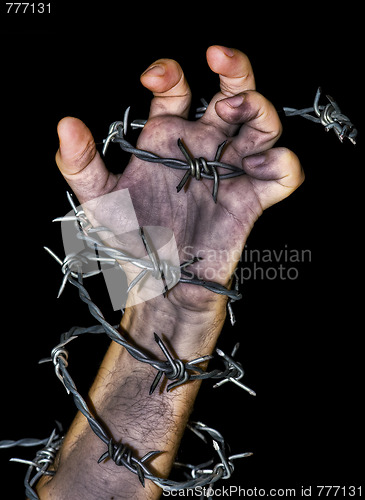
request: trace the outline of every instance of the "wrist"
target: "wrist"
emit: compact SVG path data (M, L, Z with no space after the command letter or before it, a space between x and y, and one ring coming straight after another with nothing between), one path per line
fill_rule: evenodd
M189 287L192 293L198 288L196 307L190 305L193 301L189 301L189 307L183 306L176 295L169 292L167 297L159 296L153 299L127 308L121 322L122 335L143 348L147 349L156 354L161 354L160 350L156 344L154 337L154 332L169 343L179 358L188 358L212 353L225 321L227 297L215 294L206 290L202 290L211 296L210 300L204 301L204 309L199 304L198 297L201 293L201 287L185 284L179 284L178 287Z

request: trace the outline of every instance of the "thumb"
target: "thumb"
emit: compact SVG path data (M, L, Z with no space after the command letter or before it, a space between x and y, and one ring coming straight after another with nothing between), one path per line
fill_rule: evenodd
M56 155L56 162L63 176L77 197L80 203L82 203L100 196L110 191L111 187L115 185L116 177L108 171L101 157L96 148L94 139L89 129L81 120L71 117L65 117L59 123L57 129L59 140L59 148Z

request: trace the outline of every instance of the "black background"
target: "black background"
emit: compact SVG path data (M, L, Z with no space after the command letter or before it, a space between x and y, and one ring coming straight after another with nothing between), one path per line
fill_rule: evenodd
M94 324L71 287L57 301L56 297L62 277L59 266L42 250L45 244L62 256L61 228L51 220L70 211L65 194L67 188L53 160L57 147L56 123L66 114L82 118L101 144L110 123L121 118L127 105L132 105L132 118L147 117L150 94L139 83L139 76L153 60L166 56L180 61L193 92L193 110L202 96L208 99L218 90L218 77L209 71L204 54L211 43L239 48L251 58L258 90L277 106L310 107L318 85L335 99L359 130L358 144L340 143L333 132L300 118L283 118L284 130L280 143L296 151L306 172L306 181L291 197L268 210L256 224L247 242L247 249L310 251L311 261L280 264L298 269L297 280L269 279L274 275L267 272L264 278L246 280L242 286L243 300L234 307L238 323L226 325L218 345L228 352L238 340L241 344L238 356L246 371L244 382L258 392L255 399L229 383L213 391L211 382L205 382L196 404L193 417L221 430L234 452L253 451L253 457L237 462L234 477L217 486L239 485L244 488L296 488L323 485L360 485L363 478L363 379L362 172L363 54L358 12L308 6L267 8L264 4L207 5L202 9L187 4L149 5L108 2L51 3L51 15L6 15L6 5L2 5L2 203L2 336L0 372L2 390L0 439L17 439L23 437L47 437L58 419L67 428L75 413L72 401L56 378L51 365L36 364L58 343L60 334L74 325ZM81 393L86 393L109 342L104 338L81 338L70 347L70 371ZM23 498L22 478L27 466L8 463L10 456L33 458L35 450L15 449L0 452L2 480L10 484L9 498ZM111 322L119 320L109 305L106 290L97 277L89 289ZM117 170L127 159L118 148L109 148L107 166ZM194 462L194 449L183 445L187 458Z

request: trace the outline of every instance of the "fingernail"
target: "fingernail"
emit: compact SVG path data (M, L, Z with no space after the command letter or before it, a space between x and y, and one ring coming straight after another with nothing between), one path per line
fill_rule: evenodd
M243 102L244 100L244 96L242 95L238 95L225 99L225 101L224 102L228 104L230 107L235 108L239 107Z
M234 53L234 50L230 48L222 46L221 47L222 49L226 56L227 55L229 57L233 57Z
M141 76L142 76L148 73L151 76L163 76L165 73L165 67L162 65L156 64L158 65L154 65L148 68L143 72Z

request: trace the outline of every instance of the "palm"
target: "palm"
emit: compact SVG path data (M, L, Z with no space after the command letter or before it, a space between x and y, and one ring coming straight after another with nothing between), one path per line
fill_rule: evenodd
M205 179L198 181L191 177L184 189L178 193L176 189L184 173L165 166L133 158L114 189L129 189L139 224L143 226L157 226L168 227L173 231L177 244L181 263L197 255L205 261L209 261L209 270L202 261L196 268L198 275L225 284L230 277L245 240L253 224L262 211L250 180L247 175L221 181L219 185L217 204L212 197L213 181ZM218 145L227 139L219 130L209 130L207 126L199 122L189 122L178 117L170 117L150 121L142 132L138 142L138 148L149 150L162 157L184 159L176 140L182 138L193 156L213 159ZM229 145L224 155L229 156Z

